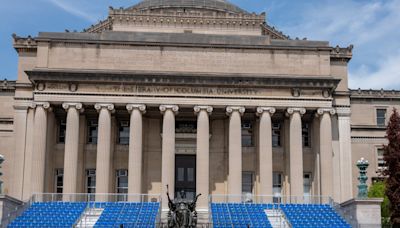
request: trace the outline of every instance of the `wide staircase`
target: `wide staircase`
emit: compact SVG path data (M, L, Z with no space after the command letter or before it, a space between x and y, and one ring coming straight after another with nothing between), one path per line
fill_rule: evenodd
M9 228L24 227L40 228L47 227L56 227L61 228L66 227L71 228L79 218L86 207L86 203L55 202L36 202L31 205L23 214L15 219L12 223L8 225Z
M211 203L211 219L214 228L230 228L234 227L243 228L284 228L288 227L297 228L350 228L351 226L342 218L335 211L330 205L324 204L267 204L245 203Z
M96 227L100 228L113 227L122 227L127 228L156 227L157 217L159 214L160 202L108 202L102 203L96 202L36 202L31 205L24 213L7 226L11 228L31 227L35 228L52 227L56 228L87 227Z

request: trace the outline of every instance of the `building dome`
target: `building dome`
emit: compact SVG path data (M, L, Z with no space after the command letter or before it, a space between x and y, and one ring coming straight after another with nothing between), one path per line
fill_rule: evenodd
M186 8L209 9L222 12L236 13L234 14L243 13L245 14L249 12L242 9L237 6L232 4L225 0L144 0L139 3L129 8L129 9L144 10L156 9L167 8Z

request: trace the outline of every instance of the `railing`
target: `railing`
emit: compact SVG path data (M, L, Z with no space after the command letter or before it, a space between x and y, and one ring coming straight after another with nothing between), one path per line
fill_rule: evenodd
M323 196L284 196L262 195L256 195L248 194L236 195L232 195L214 194L209 196L209 202L212 203L252 203L273 204L277 205L294 204L329 204L330 206L334 206L334 202L331 197Z
M161 196L158 194L102 194L80 193L72 194L50 193L34 193L31 200L33 202L58 202L56 201L65 202L161 202Z

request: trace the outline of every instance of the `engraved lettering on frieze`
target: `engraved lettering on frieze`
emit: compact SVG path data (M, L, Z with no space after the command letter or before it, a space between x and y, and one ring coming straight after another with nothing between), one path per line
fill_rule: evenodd
M69 86L68 84L56 83L47 83L46 85L46 89L49 90L69 90Z

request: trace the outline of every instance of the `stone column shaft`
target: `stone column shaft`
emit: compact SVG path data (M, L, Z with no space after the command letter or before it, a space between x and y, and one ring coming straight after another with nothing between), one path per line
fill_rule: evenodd
M162 189L166 189L167 184L169 188L169 194L171 198L174 198L175 186L175 115L178 111L179 107L175 105L161 105L159 108L163 115L162 146ZM165 194L162 194L162 208L167 210L168 206L168 201Z
M342 108L337 108L338 120L339 139L340 149L340 165L341 187L341 202L344 202L353 198L352 170L352 161L351 138L351 111L350 107L344 107Z
M260 195L264 195L269 196L273 195L273 163L272 140L272 131L271 116L276 112L275 108L265 107L258 107L257 110L257 114L260 118L259 127L259 166L260 174L259 172L260 178Z
M26 136L25 156L24 173L23 192L23 196L22 200L24 201L28 201L32 195L31 189L31 185L32 179L31 181L32 169L33 150L34 140L34 117L35 111L32 107L28 109Z
M320 163L321 171L320 169L321 177L320 181L321 185L321 195L325 197L333 197L333 162L332 139L332 128L331 115L336 114L334 109L317 109L317 115L320 116L320 144L319 142L320 148Z
M229 165L228 188L228 195L242 195L242 155L241 118L245 111L245 107L227 107L226 109L227 115L231 116L230 117L229 122ZM236 200L240 200L240 198L235 198Z
M15 141L15 150L14 155L11 160L13 168L12 177L10 180L11 192L10 191L11 196L16 198L20 200L22 199L23 190L24 174L24 163L26 146L25 141L26 141L27 125L27 118L29 106L25 104L23 105L14 105L14 127Z
M209 184L209 146L210 142L209 133L210 126L209 125L209 114L211 114L214 109L210 106L195 106L194 110L197 115L197 139L196 143L197 147L196 152L196 165L197 169L196 176L196 189L197 193L201 193L202 195L198 200L197 204L199 209L204 209L208 208Z
M129 149L128 186L128 194L142 194L142 173L143 151L142 147L143 139L143 127L142 114L144 114L146 110L146 106L139 104L128 104L126 107L131 114L130 121ZM139 199L134 196L129 196L129 200L133 201Z
M47 110L50 106L50 104L46 102L42 103L36 103L36 108L34 120L34 148L32 160L32 185L31 187L32 193L44 193L45 175L46 148L47 128Z
M65 148L64 163L64 177L63 194L70 194L77 193L78 169L79 140L79 114L80 110L83 111L81 103L64 103L63 108L67 111L66 126ZM72 197L66 196L66 201Z
M97 151L96 172L96 193L109 193L111 184L110 180L111 164L112 159L111 156L111 112L114 111L114 104L96 104L95 109L99 112L98 129ZM103 196L97 196L95 200L101 201L107 198Z
M303 161L302 128L302 123L301 116L307 111L303 108L288 108L287 112L290 116L289 138L290 148L290 159L289 157L290 167L289 177L290 185L290 195L293 197L303 197L304 193L303 168ZM301 202L300 198L297 200Z

